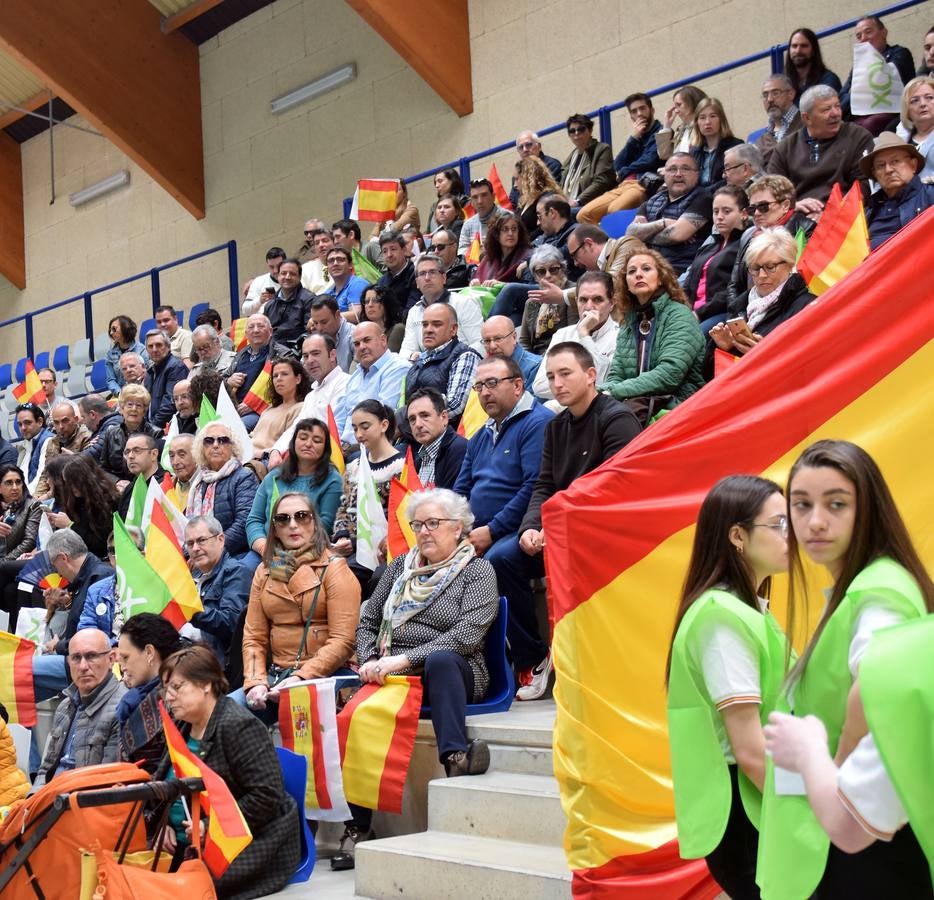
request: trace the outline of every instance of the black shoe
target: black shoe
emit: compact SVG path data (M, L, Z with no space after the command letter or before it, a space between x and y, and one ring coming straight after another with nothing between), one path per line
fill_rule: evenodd
M347 825L340 841L340 850L330 859L330 866L333 871L353 870L355 866L355 848L358 843L371 837L370 832L365 832L353 825Z
M490 759L489 748L485 741L478 739L470 742L466 751L456 751L448 755L444 762L444 766L447 777L454 777L466 775L477 775L485 773L489 769Z

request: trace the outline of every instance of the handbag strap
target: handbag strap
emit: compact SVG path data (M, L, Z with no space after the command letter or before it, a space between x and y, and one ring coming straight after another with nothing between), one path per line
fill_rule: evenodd
M308 615L305 624L302 637L297 650L295 661L296 667L300 662L305 651L307 636L312 622L323 583L326 569L334 557L331 557L325 564L320 577L319 582L315 589Z

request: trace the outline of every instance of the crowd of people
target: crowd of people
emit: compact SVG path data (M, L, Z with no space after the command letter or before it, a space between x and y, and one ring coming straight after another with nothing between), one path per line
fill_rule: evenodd
M834 184L863 191L873 249L934 203L934 28L925 38L924 69L916 77L910 51L890 44L878 18L861 20L856 41L871 43L906 81L900 116L853 117L846 83L822 64L818 37L809 28L791 34L784 72L772 74L761 85L767 125L754 144L733 135L723 103L691 85L676 92L670 109L657 119L652 99L644 92L626 98L632 135L616 155L593 135L594 121L577 113L566 120L571 149L563 162L545 155L534 131L517 136L510 211L499 206L490 180L464 183L455 169L435 176L437 197L424 219L401 180L392 219L365 236L356 221L304 222L303 240L294 255L273 246L266 255L267 270L245 284L237 346L210 308L187 331L173 308L161 305L147 334L125 314L109 322L109 395L88 394L76 403L59 396L55 371L39 372L47 401L21 404L14 415L22 439L18 449L0 440L0 603L13 631L25 607L45 609L41 651L32 670L37 701L64 693L44 753L34 746L30 773L39 785L68 769L119 758L137 761L157 776L168 770L155 705L163 697L187 739L229 783L252 829L255 843L229 872L228 896L259 896L285 883L293 856L298 857L297 812L287 796L267 735L257 724L274 722L281 691L303 679L353 673L370 683L395 673L420 674L448 776L484 773L490 756L483 741L467 740L465 705L483 699L490 680L483 651L486 633L507 597L507 648L520 702L546 697L554 667L538 608L546 538L541 507L552 496L604 462L712 378L716 349L741 357L815 299L796 270L797 235L812 233ZM187 519L184 548L204 608L181 630L148 613L125 617L114 575L113 513L126 516L136 480L163 482L168 473ZM716 553L751 552L714 572L697 572L681 612L721 582L759 614L753 589L782 567L787 520L779 488L771 484L718 485L707 504L727 493L735 506L762 497L756 509L717 511L706 539L718 543ZM358 557L358 476L365 467L384 508L410 453L423 488L408 506L416 545L388 563L385 541L373 559ZM764 704L724 709L714 737L758 790L763 788L761 738L750 724ZM34 554L42 527L49 564L69 585L25 595L16 577ZM355 845L370 834L370 811L354 807L334 867L352 867ZM242 425L218 419L198 426L203 400L228 393ZM182 854L188 832L180 810L170 811L163 839L172 852ZM624 236L612 238L599 226L606 213L637 210ZM468 439L457 430L471 401L487 420ZM269 403L256 410L254 388L269 372ZM689 653L675 640L672 681ZM491 308L481 308L477 288L496 294ZM347 466L341 476L331 419ZM798 474L837 463L806 463ZM466 262L478 238L482 258Z

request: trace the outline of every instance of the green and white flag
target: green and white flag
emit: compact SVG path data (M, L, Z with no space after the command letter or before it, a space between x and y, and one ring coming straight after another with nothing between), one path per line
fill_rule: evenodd
M853 49L853 62L850 101L852 113L857 116L863 116L888 113L895 114L900 112L903 86L899 72L894 64L885 60L884 56L869 43L857 43Z
M173 415L170 422L169 429L165 436L163 450L160 459L162 468L174 475L174 471L172 468L169 453L170 445L172 440L179 435L178 419L177 415Z
M365 279L371 284L376 283L382 275L379 269L374 265L358 250L355 247L352 251L352 262L355 274Z
M129 505L125 520L126 525L140 528L144 528L144 521L147 492L147 483L142 474L138 474L134 482Z
M479 306L484 319L488 317L498 295L504 285L498 284L492 287L473 286L452 290L451 294L457 294L462 297L473 299Z
M376 569L379 564L379 547L388 534L388 524L376 486L365 449L361 448L358 464L357 477L357 536L356 559L362 565L372 570Z
M139 550L119 516L114 514L113 521L117 592L125 621L135 614L143 612L162 614L172 597L166 584Z

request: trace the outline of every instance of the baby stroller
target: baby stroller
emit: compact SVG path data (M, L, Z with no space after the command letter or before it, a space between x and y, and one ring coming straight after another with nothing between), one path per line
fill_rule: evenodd
M102 849L122 864L131 856L138 863L147 846L143 807L148 803L170 802L180 796L191 796L203 788L200 778L166 782L151 782L149 774L130 763L114 763L86 767L61 774L32 795L16 803L0 826L0 895L6 900L71 900L82 897L82 856L87 867L90 848ZM146 867L156 869L156 863L149 860L167 860L165 855L146 854ZM89 875L85 871L85 894Z

